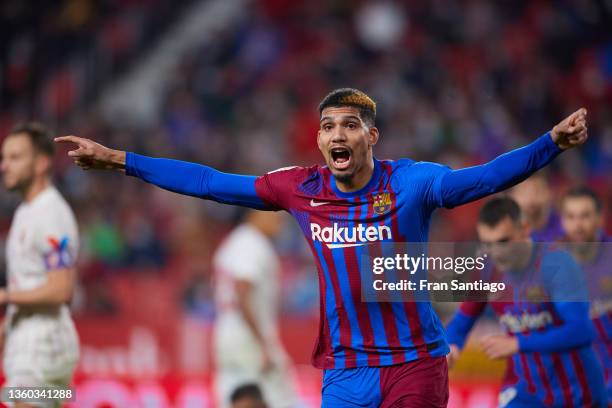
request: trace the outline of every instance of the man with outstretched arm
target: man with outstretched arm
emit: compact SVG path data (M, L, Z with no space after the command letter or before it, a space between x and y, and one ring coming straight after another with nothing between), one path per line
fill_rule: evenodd
M384 242L426 242L432 213L438 207L454 207L505 189L521 181L553 160L562 151L582 144L587 140L586 109L578 110L531 144L503 155L484 165L455 170L439 164L403 159L392 161L374 159L373 148L380 136L375 124L376 105L370 97L357 89L343 88L329 93L319 105L320 125L316 141L327 165L322 166L282 168L259 177L223 173L206 166L168 159L154 158L107 148L90 140L72 136L61 137L56 141L75 143L78 148L68 153L84 169L117 169L171 191L216 201L259 209L288 211L297 220L317 261L320 292L320 327L312 361L315 366L324 370L322 407L388 407L393 406L446 407L448 399L448 371L445 356L449 351L442 324L428 302L385 303L361 301L360 253L370 244Z

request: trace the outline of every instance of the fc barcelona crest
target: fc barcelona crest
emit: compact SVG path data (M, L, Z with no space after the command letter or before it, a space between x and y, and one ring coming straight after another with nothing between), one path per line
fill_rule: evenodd
M379 193L374 195L374 199L373 208L375 213L379 215L383 215L390 211L392 205L392 201L390 193Z

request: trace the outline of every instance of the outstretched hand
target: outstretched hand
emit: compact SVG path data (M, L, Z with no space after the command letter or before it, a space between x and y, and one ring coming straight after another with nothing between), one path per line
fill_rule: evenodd
M71 143L76 144L77 148L68 152L68 156L72 158L76 164L84 169L116 169L123 170L125 167L125 161L126 153L123 151L114 150L106 147L89 139L73 136L64 136L53 139L57 143Z
M585 108L581 108L573 113L558 124L554 126L551 132L552 140L556 143L559 148L564 150L584 144L588 138L586 120L587 111Z
M480 344L483 350L490 359L499 359L506 358L518 352L519 350L519 345L518 340L515 336L501 335L489 335L491 336L486 336L480 339Z

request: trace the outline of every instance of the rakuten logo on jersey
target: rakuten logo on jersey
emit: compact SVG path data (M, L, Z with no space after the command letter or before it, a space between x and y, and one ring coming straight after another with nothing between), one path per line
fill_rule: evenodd
M504 326L512 333L519 333L528 330L535 330L543 328L553 323L553 317L549 311L542 311L538 313L529 313L525 312L518 316L510 313L506 313L500 317L499 321Z
M325 243L330 249L338 248L358 246L371 242L380 241L387 239L392 239L391 228L385 225L373 226L374 225L367 226L363 224L357 224L353 227L339 226L336 222L330 227L322 227L318 224L312 222L310 225L312 240Z

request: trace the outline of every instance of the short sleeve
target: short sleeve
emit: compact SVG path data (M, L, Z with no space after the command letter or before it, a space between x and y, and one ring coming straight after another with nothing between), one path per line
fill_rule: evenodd
M76 230L76 224L73 218L56 214L56 216L45 218L42 222L37 231L35 242L35 248L36 252L41 258L47 271L58 269L74 267L76 261L78 249L78 234Z

